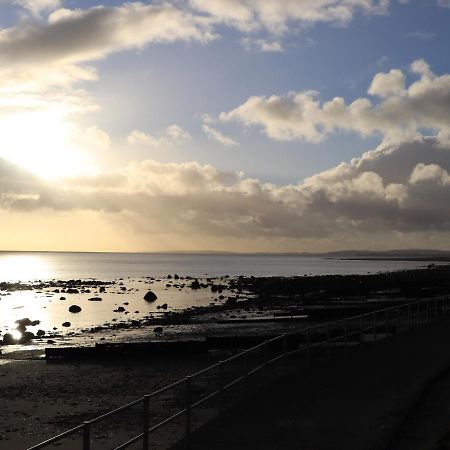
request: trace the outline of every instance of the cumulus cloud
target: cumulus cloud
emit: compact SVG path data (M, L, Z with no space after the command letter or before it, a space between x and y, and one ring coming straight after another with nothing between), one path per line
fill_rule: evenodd
M342 97L336 97L329 101L322 103L319 99L319 93L315 91L292 92L283 96L254 96L233 110L221 113L220 119L224 121L238 121L247 126L253 125L260 126L268 137L281 141L304 140L312 142L319 142L335 131L342 130L356 133L366 136L378 133L390 140L400 140L420 135L422 128L435 131L443 142L449 142L450 124L448 120L450 112L450 74L436 76L424 60L416 60L411 65L411 72L417 75L418 79L405 88L405 75L399 70L376 74L369 88L368 93L379 98L374 101L366 97L358 98L348 105Z
M236 146L238 142L234 141L231 137L225 135L220 131L214 128L205 122L202 126L202 128L207 137L220 143L225 146Z
M191 136L188 131L174 124L166 128L159 136L155 136L149 133L146 133L139 130L135 130L131 131L127 138L127 143L134 145L138 145L156 147L160 147L176 145L180 145L191 140Z
M289 28L290 24L311 24L323 22L344 25L350 22L356 14L360 13L368 15L385 14L388 10L390 0L252 0L189 0L190 5L197 10L210 15L219 21L245 32L265 29L273 33L285 33Z
M262 239L268 242L274 239L315 240L346 239L350 242L360 236L370 235L373 242L384 240L387 234L408 237L422 233L431 234L450 231L450 211L447 206L450 193L450 150L439 145L434 137L395 144L383 144L353 160L312 176L296 184L276 185L245 177L243 173L222 171L210 166L197 163L166 164L150 161L131 163L124 169L89 177L70 178L58 183L45 183L0 160L1 185L0 208L11 211L85 211L102 212L113 222L119 218L130 224L143 235L168 233L185 238L199 236L220 236L224 243L228 238Z

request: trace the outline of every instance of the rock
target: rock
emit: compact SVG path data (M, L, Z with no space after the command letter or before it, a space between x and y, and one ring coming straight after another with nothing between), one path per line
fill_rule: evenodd
M112 311L115 312L124 312L125 310L125 308L121 306L120 306L116 309Z
M159 327L155 327L153 330L154 333L162 333L163 331L163 327L157 326Z
M3 337L3 345L14 345L16 342L12 335L10 333L6 333Z
M169 275L167 275L167 279L172 279L172 277L169 273Z
M81 311L83 309L80 306L76 305L71 305L69 308L69 312L73 313L77 313Z
M60 300L66 300L66 297L62 296L61 298L60 296Z
M100 286L99 291L101 293L102 293L106 292L106 288L104 286Z
M145 300L149 302L152 302L156 300L157 298L156 294L155 294L151 291L149 291L145 294L144 299Z
M190 286L192 290L193 289L200 289L201 286L198 280L197 279L193 281L192 281Z
M66 292L69 294L78 294L79 292L79 290L74 288L68 288Z
M169 304L165 303L161 305L161 309L167 310L168 306L168 305Z
M43 337L45 335L45 331L41 329L38 330L36 335L39 337Z
M175 274L174 277L174 279L178 280L179 279L179 275L177 274Z
M65 327L70 327L71 325L71 323L69 322L66 322L62 323L62 326Z
M47 342L47 344L53 344L56 342L54 340L50 339L48 339Z
M20 337L19 343L22 344L29 342L33 339L35 338L35 337L34 333L30 332L25 332L21 338Z
M102 298L100 297L92 297L87 300L89 301L98 301L96 302L102 301Z

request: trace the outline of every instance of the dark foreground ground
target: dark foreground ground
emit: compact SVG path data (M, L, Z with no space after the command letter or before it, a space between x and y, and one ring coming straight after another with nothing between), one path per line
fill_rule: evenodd
M196 433L192 441L192 449L242 450L267 449L361 450L380 449L421 449L446 448L443 440L440 447L436 447L445 431L450 430L450 417L448 413L443 416L442 410L428 411L428 421L423 420L413 423L412 418L408 413L423 395L427 386L448 370L450 362L450 321L446 319L384 340L363 350L354 349L346 356L313 366L308 375L292 372L288 378L256 396L245 404L228 412L223 420L213 422ZM435 423L445 418L439 433ZM449 382L443 387L448 399L449 395ZM411 433L415 430L415 439L411 442Z

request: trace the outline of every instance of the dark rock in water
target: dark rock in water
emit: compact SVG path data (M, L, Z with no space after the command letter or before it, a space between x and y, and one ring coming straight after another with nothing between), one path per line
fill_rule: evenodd
M162 333L163 331L163 327L157 326L159 327L155 327L153 330L154 333Z
M30 332L25 332L21 338L20 337L19 343L22 344L29 342L33 339L35 338L35 337L34 333Z
M50 339L48 341L47 339L47 344L53 344L56 342L54 340Z
M99 291L101 293L102 293L106 292L106 288L104 286L100 286Z
M145 300L151 302L156 300L157 298L156 294L155 294L151 291L149 291L145 294L144 299Z
M125 310L125 308L121 306L120 306L116 309L112 311L115 312L124 312Z
M131 326L136 327L141 327L142 325L140 321L136 320L132 320L131 322Z
M45 331L41 329L40 328L37 332L37 336L39 337L43 337L45 335Z
M62 297L64 296L60 297L60 300L66 300L66 297Z
M14 345L16 342L12 335L10 333L6 333L3 337L3 345Z
M167 310L168 306L168 305L169 304L165 303L160 306L161 308L162 309Z
M174 277L174 279L178 280L180 278L178 274L175 274Z
M79 290L74 288L68 288L66 292L70 294L78 294L79 292Z
M71 325L71 323L69 322L66 322L62 323L62 326L65 327L70 327Z
M99 302L97 301L102 301L102 298L100 297L91 297L93 298L89 298L88 301L95 301Z
M197 279L193 281L192 280L191 286L190 284L191 289L200 289L201 286L198 280Z
M167 279L172 279L172 277L169 273L169 275L167 275Z
M81 311L83 309L80 306L76 305L71 305L69 308L69 312L73 313L77 313Z

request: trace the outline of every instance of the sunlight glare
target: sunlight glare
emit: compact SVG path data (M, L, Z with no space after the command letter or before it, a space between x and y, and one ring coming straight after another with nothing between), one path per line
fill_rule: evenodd
M0 281L25 281L51 278L52 274L50 268L46 263L44 259L37 255L8 255L0 258Z
M79 131L76 125L67 121L63 112L49 108L50 109L18 113L5 116L0 118L0 156L9 160L43 178L52 179L68 176L73 176L91 171L90 163L87 156L77 143Z

